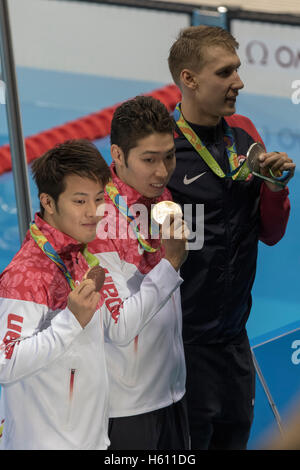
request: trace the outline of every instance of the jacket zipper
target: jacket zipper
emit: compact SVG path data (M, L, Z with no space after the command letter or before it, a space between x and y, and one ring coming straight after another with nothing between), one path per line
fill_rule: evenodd
M72 368L70 372L69 387L69 401L67 415L67 425L70 424L71 417L73 405L73 401L74 385L75 379L76 369Z
M224 269L225 275L225 287L224 298L225 303L226 305L230 296L231 283L230 278L230 259L231 239L230 220L228 206L229 189L226 187L226 183L227 182L223 181L223 189L224 213L226 241L226 261ZM223 322L224 320L224 316L226 316L226 312L223 312Z
M69 400L71 403L73 398L74 382L76 369L71 369L70 376L69 393Z

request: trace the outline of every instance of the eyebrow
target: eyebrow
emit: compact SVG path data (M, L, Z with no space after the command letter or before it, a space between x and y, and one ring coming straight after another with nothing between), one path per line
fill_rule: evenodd
M147 153L147 155L151 154L155 155L159 154L164 153L167 155L173 153L176 149L175 145L174 147L169 150L165 151L167 152L162 152L149 150L145 150L141 155L146 155Z
M73 193L73 196L79 196L77 195L84 196L90 196L88 195L90 194L81 192L80 192ZM100 191L95 195L99 195L104 193L104 191Z
M234 70L240 68L241 64L240 60L239 62L235 64L231 64L225 65L219 69L218 68L217 73L230 69Z

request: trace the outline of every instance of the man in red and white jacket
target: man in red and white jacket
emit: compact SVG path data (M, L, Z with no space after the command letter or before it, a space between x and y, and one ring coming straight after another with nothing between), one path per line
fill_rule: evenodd
M172 256L172 240L166 242L169 246L168 259L162 259L159 266L148 273L138 291L123 302L107 270L101 293L96 292L94 280L83 278L90 266L98 261L89 247L96 234L96 226L100 219L96 214L96 209L103 203L104 195L103 189L109 177L108 167L95 147L86 141L71 141L51 150L33 163L33 172L39 191L42 213L35 215L35 225L31 227L21 248L0 278L0 382L1 386L0 419L2 430L2 445L4 449L106 449L110 443L107 434L109 393L107 369L104 348L104 336L121 345L130 342L169 298L182 282L176 269L179 257L177 253ZM119 312L113 317L105 302L106 291L114 291L115 308ZM53 260L53 256L69 275L73 288L64 273ZM47 255L51 243L52 249L51 260ZM180 253L184 258L184 245ZM167 275L169 283L163 283Z
M111 152L114 162L111 167L112 182L107 185L105 198L107 215L98 226L96 239L91 245L92 250L100 252L100 263L108 269L123 300L137 293L151 269L159 269L168 248L149 230L151 205L164 200L170 200L171 196L166 186L175 167L174 142L173 135L174 123L164 105L151 97L139 96L122 104L115 112L111 128ZM110 449L188 449L189 437L184 395L186 374L182 338L182 317L179 287L155 316L143 328L133 341L123 348L111 342L105 343L110 383L110 422L109 435L111 442ZM167 274L161 284L162 289L171 282ZM113 302L114 292L107 292L106 302ZM135 223L139 225L139 232L134 234ZM146 306L141 305L141 315ZM125 216L128 207L129 218Z

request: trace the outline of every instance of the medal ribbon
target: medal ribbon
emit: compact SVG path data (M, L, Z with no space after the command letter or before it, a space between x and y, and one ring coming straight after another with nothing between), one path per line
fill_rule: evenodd
M224 141L229 161L230 168L231 170L229 174L225 174L219 165L194 131L185 120L181 112L180 103L177 103L174 113L174 118L178 127L186 138L195 149L212 171L220 178L231 177L235 180L246 180L250 173L251 173L247 164L246 165L246 160L240 164L238 160L236 148L232 131L229 125L225 121L225 126Z
M75 284L69 271L64 263L61 258L50 243L46 237L37 226L34 222L30 224L30 232L32 237L37 244L40 248L58 267L63 273L68 282L71 289L74 290ZM90 267L98 265L99 261L96 256L89 252L85 244L82 253Z
M159 250L157 248L153 248L145 239L141 234L139 228L136 223L134 216L130 212L128 207L125 201L112 181L111 179L106 185L105 189L108 195L116 207L122 214L127 220L131 226L136 237L138 241L142 247L145 251L153 253Z

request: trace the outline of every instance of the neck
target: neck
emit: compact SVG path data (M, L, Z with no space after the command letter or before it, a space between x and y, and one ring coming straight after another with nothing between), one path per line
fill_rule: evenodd
M127 185L131 187L132 186L128 184L126 179L123 174L122 170L116 163L114 168L115 172L115 173L119 180L120 180Z
M204 126L216 126L220 122L221 118L220 116L216 116L202 113L201 109L195 106L194 100L186 98L182 99L181 106L181 110L185 120L194 124Z
M147 200L151 201L155 198L150 198L142 193L132 185L128 183L127 179L123 175L122 169L115 164L114 170L116 175L119 179L120 180L135 191Z
M127 185L131 187L133 187L132 186L128 184L126 176L125 177L124 172L122 168L123 167L121 167L115 163L115 168L114 166L116 176L117 176L119 180L120 180Z
M53 219L45 210L43 216L40 217L49 225L55 228L55 229L57 228L54 223Z

